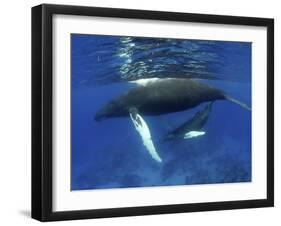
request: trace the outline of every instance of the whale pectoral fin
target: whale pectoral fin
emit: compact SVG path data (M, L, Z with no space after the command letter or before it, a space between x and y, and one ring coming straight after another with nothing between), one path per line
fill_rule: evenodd
M183 138L186 139L188 139L200 136L205 135L205 132L203 131L191 131L187 133L186 133Z
M148 125L147 124L141 116L142 115L139 115L137 110L136 108L132 108L131 110L130 108L130 117L135 127L135 128L141 137L144 145L151 156L152 158L158 162L162 162L162 160L158 153L157 152L153 143Z

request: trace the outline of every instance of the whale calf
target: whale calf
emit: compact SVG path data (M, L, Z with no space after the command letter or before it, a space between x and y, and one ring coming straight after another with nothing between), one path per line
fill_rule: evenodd
M96 113L95 118L96 121L100 121L108 118L119 117L128 117L131 108L135 108L140 115L158 115L165 114L187 110L193 108L202 103L219 100L226 100L234 103L248 110L251 110L247 105L227 95L221 90L212 87L204 83L192 79L170 78L163 79L159 79L149 82L142 82L142 85L136 87L131 89L127 92L114 99L105 105L101 110Z
M205 134L205 131L201 131L201 130L204 126L208 120L210 112L211 112L213 102L211 102L207 104L203 110L199 111L190 119L177 128L175 130L171 131L165 135L163 140L166 141L176 139L189 139L195 137L201 136Z

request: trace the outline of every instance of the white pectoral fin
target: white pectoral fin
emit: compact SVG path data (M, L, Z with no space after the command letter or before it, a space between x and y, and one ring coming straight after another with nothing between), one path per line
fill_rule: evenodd
M151 156L152 158L158 162L162 162L162 160L158 153L157 152L153 143L148 125L138 113L130 113L130 117L135 127L135 128L140 135L142 139L144 145Z
M205 135L205 132L203 131L191 131L189 132L184 135L184 139L188 139L200 136Z

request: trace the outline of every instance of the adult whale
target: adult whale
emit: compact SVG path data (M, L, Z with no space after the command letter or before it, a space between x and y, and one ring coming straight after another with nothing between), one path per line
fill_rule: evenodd
M155 78L156 79L144 79L138 82L137 82L140 86L134 88L114 99L105 105L101 110L96 113L95 118L96 121L114 117L125 117L129 116L130 109L135 108L140 115L158 115L182 111L193 108L202 103L219 100L227 100L236 104L248 110L252 110L247 105L227 95L221 90L212 87L204 83L192 79L172 78L159 79Z

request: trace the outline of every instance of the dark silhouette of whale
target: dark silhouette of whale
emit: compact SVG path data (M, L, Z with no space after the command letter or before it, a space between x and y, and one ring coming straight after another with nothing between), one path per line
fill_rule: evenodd
M166 141L176 139L186 139L186 135L193 131L200 131L204 126L207 122L211 111L213 102L209 102L205 107L205 108L200 111L196 112L191 119L181 125L172 131L168 132L164 137L163 141Z
M96 113L95 118L96 121L114 117L128 117L131 108L137 109L140 115L158 115L182 111L193 108L202 103L219 100L227 100L236 104L246 109L250 110L250 108L245 104L233 98L228 96L221 90L217 89L198 81L192 79L172 78L167 78L163 79L157 79L149 80L140 86L131 89L127 92L114 99L104 106L101 110Z

